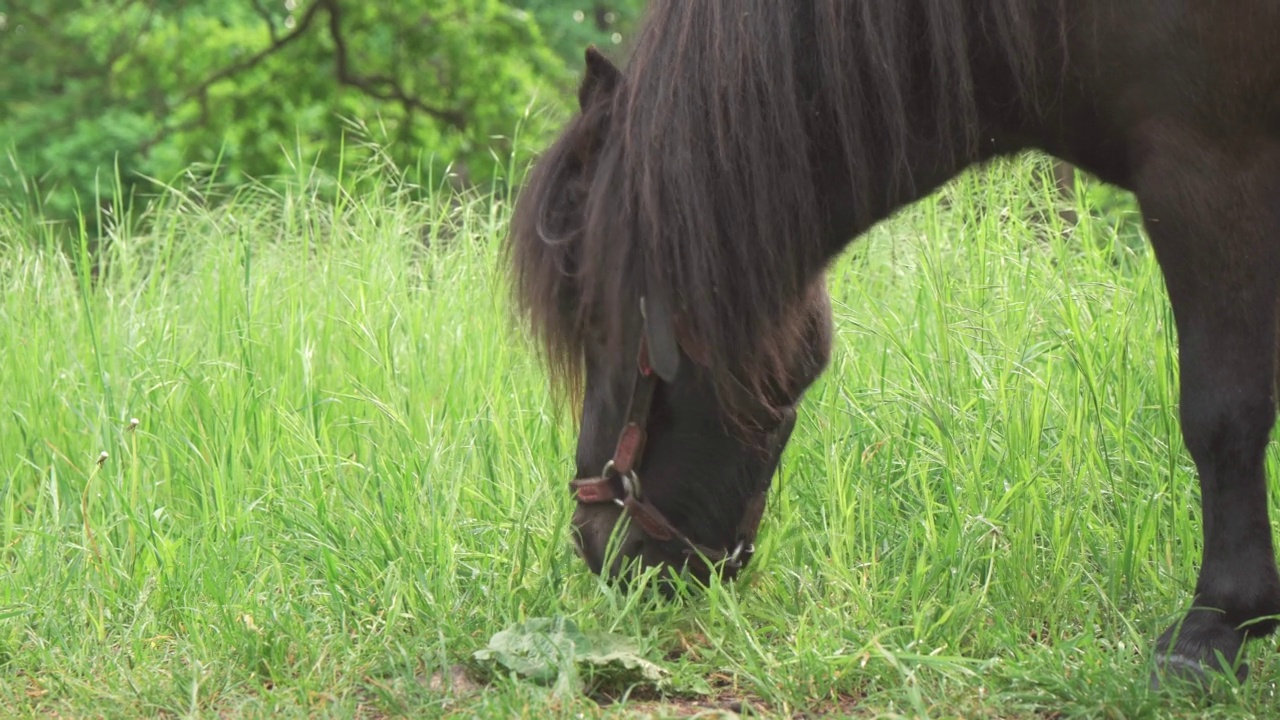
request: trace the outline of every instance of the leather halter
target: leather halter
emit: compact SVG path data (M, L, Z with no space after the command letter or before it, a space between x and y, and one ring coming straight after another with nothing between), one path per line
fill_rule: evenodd
M650 540L680 544L685 555L711 565L725 565L733 575L748 563L755 550L754 543L764 512L767 497L782 449L794 426L796 415L794 406L779 408L780 419L766 433L765 451L772 462L760 485L748 500L746 511L738 526L734 546L725 548L712 548L695 542L681 531L644 497L637 470L643 458L653 396L660 380L650 365L647 343L642 334L637 359L637 371L630 395L625 421L612 457L605 465L599 476L575 479L570 484L570 490L580 504L615 504L621 507Z

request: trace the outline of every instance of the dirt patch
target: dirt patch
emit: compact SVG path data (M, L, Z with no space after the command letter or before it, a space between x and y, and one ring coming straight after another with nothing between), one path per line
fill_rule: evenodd
M481 689L481 685L470 678L465 665L453 665L446 670L433 673L426 682L427 689L433 692L446 693L456 697L469 695Z
M763 705L754 705L741 699L726 696L718 698L689 699L675 698L637 700L633 698L629 699L625 703L606 707L606 716L614 716L627 718L696 718L709 720L735 718L777 717L775 713L771 712Z
M593 697L606 711L606 716L629 718L697 718L701 720L728 718L787 718L791 720L802 720L831 717L856 717L864 713L860 709L862 696L842 695L833 700L822 701L802 711L786 711L757 696L721 688L715 696L687 698L675 697L662 697L650 692L633 692L624 699L598 695Z

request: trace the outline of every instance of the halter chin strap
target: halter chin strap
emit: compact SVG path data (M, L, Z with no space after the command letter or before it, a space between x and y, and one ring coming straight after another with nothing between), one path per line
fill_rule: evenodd
M748 500L746 511L738 526L734 546L722 549L708 547L695 542L682 532L645 498L637 470L644 453L653 395L660 380L650 364L647 343L642 335L637 360L637 373L631 392L625 421L612 457L605 465L599 476L575 479L570 484L570 490L580 504L615 504L621 507L652 541L681 544L686 555L713 566L722 565L734 574L748 563L755 551L754 543L765 508L767 495L785 443L793 430L796 417L794 406L780 409L778 423L767 431L764 450L772 460L761 484Z

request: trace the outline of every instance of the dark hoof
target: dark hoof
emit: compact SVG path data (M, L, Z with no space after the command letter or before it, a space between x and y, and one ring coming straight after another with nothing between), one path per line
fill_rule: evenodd
M1245 638L1244 634L1228 624L1221 613L1197 610L1191 612L1180 622L1167 629L1156 642L1155 662L1156 667L1151 676L1151 686L1154 691L1167 684L1181 682L1207 689L1214 676L1233 672L1237 680L1242 683L1247 679L1249 670L1241 652Z

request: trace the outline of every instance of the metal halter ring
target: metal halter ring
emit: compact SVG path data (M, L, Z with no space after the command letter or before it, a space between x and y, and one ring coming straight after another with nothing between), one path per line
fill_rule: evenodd
M639 500L641 495L639 479L634 470L629 471L626 473L616 473L614 460L610 459L606 463L601 473L601 477L606 478L610 477L614 474L618 474L621 479L623 490L623 498L615 498L614 501L618 506L624 506L626 498L633 498Z
M742 557L744 553L748 556L754 555L755 550L754 543L749 543L745 538L740 540L725 561L728 566L735 568L740 568Z

